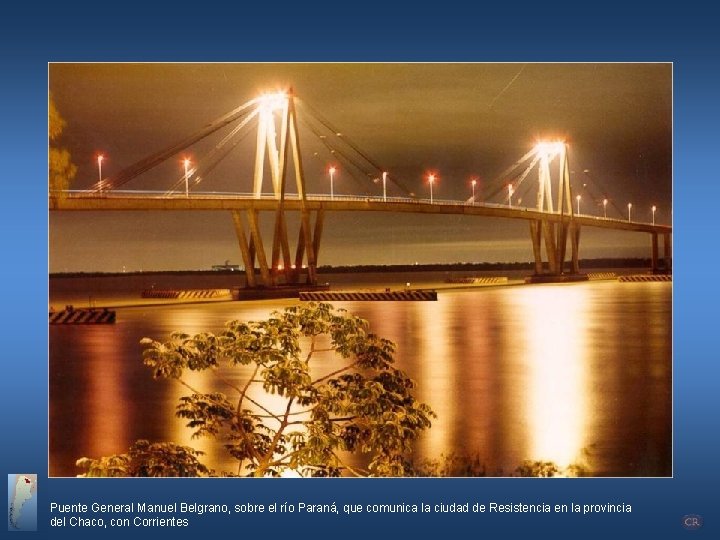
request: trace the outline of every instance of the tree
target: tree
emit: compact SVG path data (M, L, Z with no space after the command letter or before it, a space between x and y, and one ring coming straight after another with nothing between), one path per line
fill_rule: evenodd
M401 371L393 367L395 344L370 332L366 321L326 304L310 303L273 313L268 320L256 322L230 321L221 334L201 333L193 336L174 332L166 343L144 338L144 363L153 370L153 377L176 380L192 393L180 399L176 415L186 420L195 437L210 437L220 442L237 463L236 475L278 476L291 469L304 476L338 476L342 474L388 476L402 476L411 471L406 456L420 433L431 426L432 410L412 397L414 383ZM149 455L157 462L157 455L147 452L147 441L141 450L98 460L84 458L77 463L91 475L146 474L149 468L137 463ZM166 453L159 447L166 470L157 465L152 471L156 475L173 475L180 471L194 470L197 474L216 474L198 462L192 449L175 445ZM189 371L208 371L231 390L231 395L204 391L189 384L184 376ZM368 468L353 467L344 462L342 452L366 454L369 460ZM279 407L271 407L266 399L271 393L281 398ZM237 384L234 370L246 373L244 381ZM174 466L173 454L182 460L182 467Z
M66 122L61 116L54 103L53 96L49 95L49 119L48 123L49 135L49 188L51 192L62 191L69 189L70 183L75 176L78 168L72 163L70 154L68 150L53 145L60 137L64 129Z

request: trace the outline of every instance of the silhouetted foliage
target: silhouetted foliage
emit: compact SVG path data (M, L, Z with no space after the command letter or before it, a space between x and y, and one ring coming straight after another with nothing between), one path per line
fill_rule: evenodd
M72 162L70 154L66 149L60 148L55 145L63 132L66 123L57 109L51 96L49 96L49 120L48 125L49 133L49 188L51 192L60 190L67 190L78 169Z
M208 476L213 472L199 462L198 457L204 453L191 448L171 443L156 443L152 444L145 440L138 440L131 447L128 453L97 459L82 458L77 461L77 466L87 471L81 476L90 477L163 477L167 476L184 477Z
M406 456L420 433L431 426L432 409L413 398L414 383L402 372L393 367L395 347L393 343L370 332L366 321L326 304L308 304L273 313L269 320L254 322L230 321L222 333L173 334L166 343L143 338L145 364L152 369L154 378L175 379L190 391L178 404L177 413L193 431L193 437L208 437L218 441L237 462L237 475L278 476L291 469L304 476L338 476L342 474L386 476L403 476L408 473ZM92 460L84 458L78 462L91 475L174 476L193 471L199 475L214 474L195 460L198 454L191 449L176 446L158 447L151 445L151 453L144 443L127 454ZM188 372L207 372L232 390L231 395L204 391L189 383ZM366 469L353 468L343 461L342 453L364 453L370 461Z

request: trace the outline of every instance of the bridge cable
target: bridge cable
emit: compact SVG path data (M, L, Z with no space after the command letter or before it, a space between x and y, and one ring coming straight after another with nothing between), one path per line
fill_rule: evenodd
M206 154L199 158L195 167L189 171L189 176L196 175L199 179L200 175L205 176L211 173L230 153L235 147L251 133L251 130L247 130L238 136L236 136L258 113L257 109L249 114ZM168 195L178 190L182 185L185 179L184 175L165 193ZM227 148L223 148L229 141L230 143Z
M124 184L150 169L160 164L169 158L229 124L249 113L247 109L256 103L258 99L253 99L220 117L189 136L131 165L122 170L115 175L108 178L105 182L111 187L108 189L114 189Z
M346 168L361 189L366 190L366 194L371 194L367 192L367 180L373 176L372 173L370 173L359 163L340 149L333 146L327 141L327 136L323 135L316 129L303 117L300 121L305 126L316 136L330 153L344 161L346 165ZM361 180L353 173L352 168L357 169L363 176Z
M313 117L358 154L380 174L388 171L376 162L353 141L345 136L330 123L321 113L304 101L297 98L296 99L305 110ZM412 197L412 191L405 186L400 180L388 174L388 179L393 183L403 192L407 195Z

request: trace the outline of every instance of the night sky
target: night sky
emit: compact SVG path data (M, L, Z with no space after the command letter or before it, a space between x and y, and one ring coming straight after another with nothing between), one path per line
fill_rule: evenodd
M67 125L58 145L68 149L79 171L70 188L89 189L98 179L96 155L104 154L103 176L110 176L147 155L181 139L257 95L291 87L302 101L299 111L315 109L418 197L428 197L427 172L437 172L434 198L464 200L471 195L470 177L479 178L478 196L484 200L505 182L501 173L543 139L568 141L572 190L582 195L581 213L603 215L598 201L609 198L608 217L627 217L627 202L633 202L633 220L651 221L651 206L657 205L657 223L671 223L672 161L672 65L666 64L50 64L49 89ZM50 212L50 272L208 269L214 264L242 262L229 213L204 212ZM329 213L326 218L319 264L385 264L520 261L533 259L527 222L481 218L375 213ZM300 136L309 193L329 193L328 165L337 165L335 194L382 195L382 187L332 156L307 126L301 123ZM247 192L251 190L255 140L253 132L193 190ZM580 257L650 256L650 240L645 234L583 229ZM198 158L220 140L220 133L126 184L120 189L169 190L182 176L182 157ZM272 216L261 215L269 232ZM388 195L405 195L393 186ZM502 203L502 194L491 200Z

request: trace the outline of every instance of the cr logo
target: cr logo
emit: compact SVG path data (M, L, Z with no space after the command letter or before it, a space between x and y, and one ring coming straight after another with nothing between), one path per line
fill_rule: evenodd
M703 518L699 515L691 514L689 515L685 515L682 519L682 523L684 528L688 530L695 530L701 528L703 524Z

